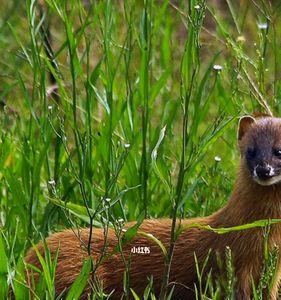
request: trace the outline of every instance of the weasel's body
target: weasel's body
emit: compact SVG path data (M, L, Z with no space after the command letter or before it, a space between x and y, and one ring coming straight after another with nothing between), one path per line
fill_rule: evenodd
M186 220L182 220L182 224L198 223L216 228L236 226L262 219L272 219L281 218L281 185L278 179L281 160L267 156L267 150L260 151L259 143L275 149L281 147L281 119L265 118L256 121L250 117L246 117L240 122L239 135L239 144L241 152L241 161L239 173L231 199L225 207L209 217ZM252 278L256 285L260 279L264 258L264 237L262 228L255 228L248 230L233 232L221 235L198 228L189 228L181 233L176 242L172 263L170 282L175 284L174 299L194 299L194 285L197 281L194 254L201 266L211 248L213 253L218 252L223 259L226 246L231 247L236 278L236 299L252 299ZM153 284L156 295L159 295L162 281L164 266L164 258L160 247L152 240L138 233L132 241L123 247L123 252L126 260L131 254L130 281L130 287L141 296L148 282L148 277L153 276ZM51 235L46 241L53 254L59 246L59 252L55 283L57 294L69 288L81 270L83 259L88 256L86 249L81 246L81 239L87 244L90 229L81 229L80 234L80 241L71 230L65 231ZM124 262L120 253L116 253L100 264L95 273L107 293L114 290L113 299L120 299L123 292L123 276L125 269ZM171 221L166 219L158 220L145 220L141 226L141 230L152 234L168 248L170 240ZM104 245L104 235L102 229L94 229L91 247L93 257L97 260ZM281 225L272 225L269 236L269 248L281 246ZM271 298L276 300L281 272L279 261L278 264L274 284L270 292ZM218 269L215 255L211 255L207 267L207 272L211 267L213 276L223 275L222 271ZM117 244L117 240L114 230L109 230L107 241L108 245L106 253L110 253ZM31 249L26 258L27 262L40 266L34 250ZM149 253L131 253L131 249L139 247L149 247ZM255 155L249 155L251 146L258 149ZM42 244L38 244L39 250L43 252ZM82 294L86 297L89 288ZM125 225L130 228L132 223ZM259 163L254 163L255 158Z

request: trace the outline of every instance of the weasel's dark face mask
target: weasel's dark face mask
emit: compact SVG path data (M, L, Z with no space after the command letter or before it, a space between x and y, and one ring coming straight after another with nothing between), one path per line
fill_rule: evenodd
M246 118L252 118L246 120L247 126L240 130L241 126L242 119L240 120L239 129L240 138L239 143L242 156L244 156L249 171L254 181L263 186L269 186L281 182L281 119L268 117L256 120L251 117L243 117Z
M263 145L263 147L259 147L259 146L252 148L249 147L246 151L245 156L246 162L253 179L258 183L262 185L272 185L277 183L281 181L281 150L277 150L270 146Z

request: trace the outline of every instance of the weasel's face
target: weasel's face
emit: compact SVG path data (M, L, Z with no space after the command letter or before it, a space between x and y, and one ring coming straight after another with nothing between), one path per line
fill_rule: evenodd
M281 183L281 119L266 117L255 120L254 118L246 116L240 119L238 137L242 158L244 158L249 171L254 181L261 185L267 186Z

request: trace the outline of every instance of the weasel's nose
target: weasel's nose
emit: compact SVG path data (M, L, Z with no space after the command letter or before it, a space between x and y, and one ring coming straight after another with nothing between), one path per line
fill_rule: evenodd
M272 177L273 177L274 173L273 175L272 168L269 166L262 166L258 165L256 168L256 173L258 177L262 180L266 180Z

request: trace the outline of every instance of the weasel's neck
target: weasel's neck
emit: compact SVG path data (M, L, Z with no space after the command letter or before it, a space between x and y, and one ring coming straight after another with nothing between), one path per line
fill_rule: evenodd
M268 219L281 218L281 184L278 184L270 186L262 186L255 182L254 182L245 166L241 164L236 183L231 198L226 207L219 211L221 221L222 221L228 225L233 226L247 223L262 219Z

